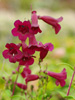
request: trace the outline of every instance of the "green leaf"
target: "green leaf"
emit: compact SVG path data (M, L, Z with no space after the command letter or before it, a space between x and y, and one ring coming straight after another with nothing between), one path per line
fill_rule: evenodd
M57 65L66 65L67 66L74 71L74 69L70 64L64 63L59 64Z
M33 91L31 94L33 97L36 97L36 92Z
M24 96L18 95L13 95L11 98L15 100L16 99L20 98L26 100L25 95Z
M71 99L75 99L71 96L66 96L63 98Z
M4 90L7 95L7 96L11 97L12 92L11 91L7 89L8 90Z
M66 97L66 94L64 92L58 91L58 92L62 97Z
M22 73L24 68L22 66L19 71L19 73Z
M75 99L75 96L70 96L72 95L66 96L66 93L58 91L59 94L64 98L71 99Z

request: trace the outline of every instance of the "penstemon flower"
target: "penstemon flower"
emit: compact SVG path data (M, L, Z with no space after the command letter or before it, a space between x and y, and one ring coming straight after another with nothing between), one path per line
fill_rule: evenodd
M46 72L46 74L56 79L56 84L58 87L59 83L62 87L65 86L66 82L65 81L67 78L67 73L65 68L64 68L61 73L57 73L53 72L50 71ZM45 71L44 72L45 74Z
M25 41L27 38L28 37L30 36L31 26L31 25L30 21L26 21L22 22L20 20L16 20L14 24L15 28L13 29L12 30L12 35L14 36L18 36L21 41Z
M5 47L7 48L7 49L3 51L3 56L5 59L9 59L10 62L15 63L17 60L17 54L20 58L21 52L19 49L20 47L17 45L13 43L9 43L11 44L7 43Z
M17 86L22 89L25 90L27 89L27 85L22 84L20 83L16 83Z
M32 34L37 34L38 32L41 33L42 32L40 28L39 29L38 21L38 17L36 13L36 11L32 11L31 21L32 21L31 27L32 31Z
M52 27L56 30L55 31L56 35L60 30L61 28L60 24L57 24L63 20L63 17L61 17L57 19L53 18L49 16L38 16L38 18L42 20L48 24L53 26Z

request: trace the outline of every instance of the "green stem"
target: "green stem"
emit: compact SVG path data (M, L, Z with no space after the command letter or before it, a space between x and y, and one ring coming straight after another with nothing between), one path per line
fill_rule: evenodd
M68 97L70 90L72 83L74 76L75 72L75 68L74 66L74 70L71 80L71 82L70 82L67 94Z
M18 73L14 84L13 91L11 96L15 95L14 94L15 89L17 80L19 75L19 72L20 66L18 66Z

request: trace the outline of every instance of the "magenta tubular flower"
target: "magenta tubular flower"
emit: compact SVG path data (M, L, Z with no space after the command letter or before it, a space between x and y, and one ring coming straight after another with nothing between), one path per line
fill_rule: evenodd
M37 32L41 33L42 32L40 28L39 29L38 20L38 16L36 15L36 11L32 11L31 22L32 20L31 28L32 32L30 33L35 34L39 33Z
M52 51L54 48L53 44L51 43L42 44L40 41L39 44L30 45L29 48L32 50L39 51L40 53L40 57L41 61L45 58L48 52L48 51Z
M56 35L60 30L61 28L60 24L57 24L63 20L63 17L61 17L57 19L53 18L49 16L38 16L38 18L42 20L48 24L53 26L52 27L56 30L55 31Z
M40 41L39 45L41 46L40 51L40 59L43 60L46 56L48 52L48 51L52 51L54 48L53 44L51 43L47 43L43 45Z
M25 90L27 89L27 85L22 84L20 83L16 83L17 86L22 89Z
M26 78L25 82L26 80L26 85L29 81L33 81L39 79L39 76L37 75L29 74Z
M65 68L64 68L61 73L57 73L48 71L47 74L48 75L56 79L56 85L58 86L60 83L61 87L65 86L66 82L65 81L67 77L67 73Z
M25 78L26 85L29 81L33 81L39 79L39 76L37 75L31 74L31 70L29 68L25 67L23 70L23 72L21 74L22 77Z
M15 28L11 30L13 31L12 32L13 36L18 36L21 41L25 41L27 38L28 37L30 36L31 26L31 25L30 21L26 21L22 22L20 20L16 20L14 24Z
M17 60L19 61L19 65L23 65L28 66L33 64L34 63L34 59L31 57L25 57L25 55L23 55L21 59Z
M18 49L21 47L13 43L8 44L8 42L5 47L7 48L7 49L3 51L3 57L6 59L10 58L9 59L9 61L13 63L15 63L17 60L17 54L19 58L20 56L21 58L21 51Z
M21 56L20 58L17 54L17 60L18 58L19 65L23 65L28 66L33 64L34 62L33 56L34 57L33 55L35 52L36 51L29 48L28 49L28 45L26 48L23 48L23 53L22 51ZM24 47L24 44L23 45Z
M21 74L23 78L27 77L30 73L31 75L31 70L28 68L24 68L22 73Z

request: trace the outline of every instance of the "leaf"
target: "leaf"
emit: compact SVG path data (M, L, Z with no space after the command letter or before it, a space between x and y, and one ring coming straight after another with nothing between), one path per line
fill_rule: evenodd
M74 71L74 69L70 64L64 63L59 64L57 65L66 65L67 66Z
M66 94L63 92L58 91L58 92L62 97L66 97Z
M75 99L71 96L66 96L63 98L71 99Z
M23 96L18 95L14 95L10 98L15 99L16 99L20 98L26 100L25 95Z
M4 90L8 97L9 96L10 97L12 93L11 91L7 89L8 90Z
M75 99L75 96L70 96L72 95L66 96L66 93L58 91L59 94L64 98L71 99Z
M19 73L21 74L22 73L24 68L22 67L21 66Z
M33 97L36 97L36 92L33 91L31 94Z

